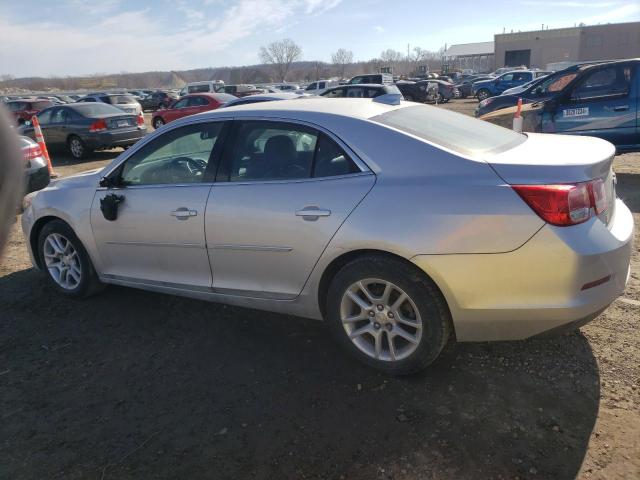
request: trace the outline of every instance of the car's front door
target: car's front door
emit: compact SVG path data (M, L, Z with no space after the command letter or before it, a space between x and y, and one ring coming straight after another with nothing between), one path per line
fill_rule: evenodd
M511 88L515 85L513 81L514 75L513 73L506 73L494 81L493 91L494 89L494 95L498 95L507 89Z
M51 111L51 115L43 132L46 142L51 145L64 145L66 140L67 124L67 113L68 109L64 107L54 107Z
M213 288L221 293L265 298L284 299L295 298L301 291L314 266L332 237L351 212L373 186L376 177L357 161L353 160L339 144L327 134L302 124L273 121L235 121L213 191L208 202L205 223L206 234L213 275Z
M637 74L632 64L614 64L596 68L588 72L572 86L560 97L556 108L544 115L542 129L546 132L597 136L610 141L619 147L638 143L636 137L637 107Z
M211 288L211 276L204 232L205 207L211 188L210 173L215 167L225 130L223 121L192 124L167 131L135 152L108 176L114 187L97 189L91 208L91 224L104 275L112 279L190 288ZM101 209L101 203L112 194L122 197L115 220L107 220Z

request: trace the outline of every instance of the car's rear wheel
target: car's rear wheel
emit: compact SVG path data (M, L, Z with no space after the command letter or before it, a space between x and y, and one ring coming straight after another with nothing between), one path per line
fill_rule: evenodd
M408 101L409 101L413 102L414 100L413 96L411 95L403 95L405 100Z
M67 144L68 150L72 157L77 160L81 160L87 155L88 151L83 141L77 135L73 135L68 138Z
M332 280L327 297L327 318L332 332L342 346L364 363L377 369L393 375L406 375L422 370L435 360L448 340L451 327L451 319L445 300L435 284L415 267L394 259L376 255L361 257L345 265Z
M73 297L85 297L99 291L102 287L91 261L81 242L70 227L64 222L60 220L53 220L43 227L38 238L38 251L40 258L40 263L45 270L52 286L60 293Z
M482 89L477 92L477 97L479 101L483 101L484 100L490 96L490 92L486 89Z
M157 117L152 121L154 129L158 129L162 127L165 123L163 119L161 117Z

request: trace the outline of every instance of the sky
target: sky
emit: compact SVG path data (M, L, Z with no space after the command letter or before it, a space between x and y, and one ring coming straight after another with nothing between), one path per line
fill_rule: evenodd
M540 29L542 24L551 28L569 27L582 22L588 25L640 21L640 0L493 0L486 2L475 0L404 0L398 2L384 0L0 0L0 75L27 76L73 76L86 74L178 70L208 67L235 66L257 64L260 46L289 37L301 46L304 60L330 61L332 53L341 48L352 50L355 60L367 60L379 56L382 51L389 48L406 52L407 46L435 50L445 45L493 40L494 33Z

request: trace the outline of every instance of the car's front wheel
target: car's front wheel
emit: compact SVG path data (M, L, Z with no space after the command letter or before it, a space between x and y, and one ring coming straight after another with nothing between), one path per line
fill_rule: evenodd
M158 129L162 127L165 123L163 119L161 117L157 117L152 121L154 129Z
M450 314L443 296L433 282L415 267L399 260L382 256L365 256L348 263L336 275L330 285L327 298L327 319L333 334L344 347L361 361L377 369L393 375L406 375L422 370L435 360L447 342L451 328Z
M477 97L479 101L483 101L484 100L490 96L490 92L486 89L482 89L477 92Z
M40 263L45 270L48 278L53 287L59 292L72 297L85 297L97 292L103 286L98 278L92 263L86 251L81 242L70 227L64 222L60 220L53 220L43 227L38 238L38 251L40 258Z

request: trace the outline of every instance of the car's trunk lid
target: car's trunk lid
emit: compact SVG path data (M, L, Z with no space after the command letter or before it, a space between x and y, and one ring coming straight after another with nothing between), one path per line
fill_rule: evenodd
M137 127L137 116L133 115L118 115L105 118L106 123L109 130L113 130L127 128Z
M485 158L500 177L510 184L554 184L583 182L598 178L604 178L609 175L616 148L610 143L599 138L558 135L527 133L528 137L526 141L508 150Z

